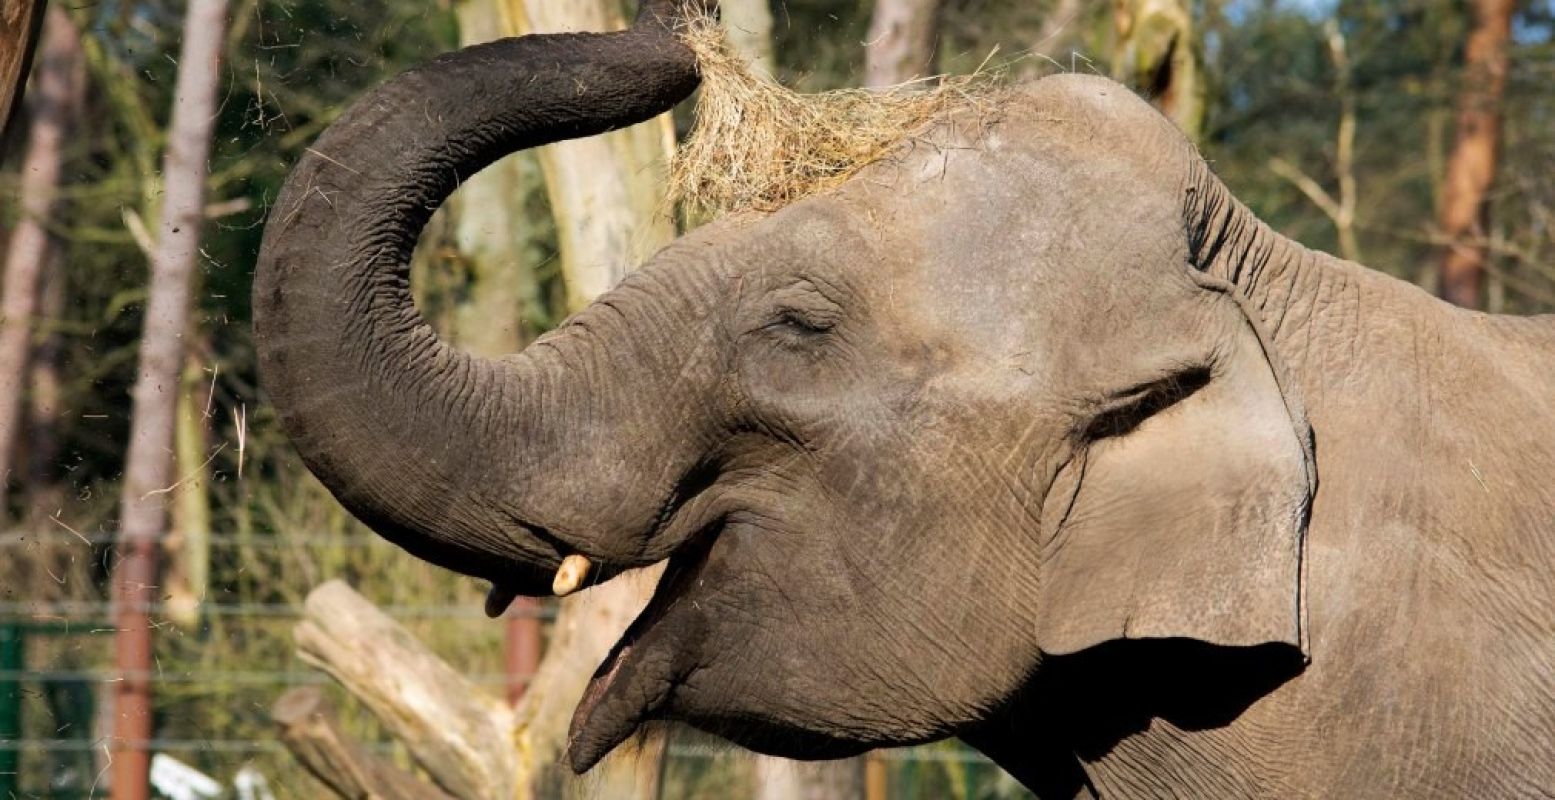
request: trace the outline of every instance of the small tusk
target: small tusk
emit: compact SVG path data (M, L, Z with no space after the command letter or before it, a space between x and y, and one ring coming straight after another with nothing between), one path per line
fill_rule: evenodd
M553 580L552 588L555 595L562 598L580 589L589 571L591 565L587 557L579 554L574 554L566 557L560 565Z

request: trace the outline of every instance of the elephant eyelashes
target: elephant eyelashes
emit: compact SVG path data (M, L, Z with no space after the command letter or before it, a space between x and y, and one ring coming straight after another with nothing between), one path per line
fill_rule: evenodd
M831 315L821 315L798 309L782 309L774 320L764 327L768 329L787 331L804 335L814 335L824 333L834 328L837 320Z
M1167 377L1136 386L1115 395L1106 402L1107 407L1091 420L1082 433L1086 441L1124 435L1132 431L1149 418L1180 402L1203 388L1211 378L1211 368L1205 364L1177 372Z

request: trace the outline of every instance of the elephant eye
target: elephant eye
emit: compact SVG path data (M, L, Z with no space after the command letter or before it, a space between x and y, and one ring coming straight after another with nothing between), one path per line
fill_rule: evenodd
M1149 418L1179 403L1208 384L1212 376L1211 367L1203 365L1197 365L1176 372L1166 377L1144 383L1117 393L1103 403L1102 410L1094 416L1084 430L1084 439L1091 440L1120 436L1132 431Z
M806 335L817 335L832 330L837 324L836 314L807 309L791 308L780 308L772 320L763 328L769 330Z

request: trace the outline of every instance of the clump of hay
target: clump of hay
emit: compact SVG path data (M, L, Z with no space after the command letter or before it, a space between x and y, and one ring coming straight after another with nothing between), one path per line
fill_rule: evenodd
M669 201L682 203L688 214L708 216L748 209L769 211L838 184L903 141L919 133L952 109L979 104L986 97L978 89L990 83L991 73L983 71L934 83L922 81L879 90L843 90L812 94L797 94L754 70L727 42L717 20L703 15L686 21L679 34L696 55L703 84L692 131L671 161Z

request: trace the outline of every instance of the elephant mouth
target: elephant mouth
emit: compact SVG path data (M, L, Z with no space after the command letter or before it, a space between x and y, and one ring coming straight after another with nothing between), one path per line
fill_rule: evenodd
M569 559L582 558L582 568L575 586L560 594L569 594L577 589L604 583L618 575L643 565L615 561L587 554L541 528L524 524L525 529L533 539L542 543L547 552L540 560L532 562L506 558L491 574L485 571L469 573L486 577L492 583L484 602L485 615L494 619L503 615L517 597L542 597L555 593L555 588L561 580L559 573L568 566Z
M632 736L642 724L656 717L670 702L677 686L695 669L698 655L685 641L705 627L696 620L705 613L690 596L698 586L709 557L727 522L721 517L708 524L671 556L649 602L601 663L586 688L571 720L566 756L574 772L584 773L620 744Z
M542 527L520 522L525 531L545 550L545 556L535 563L512 562L504 564L491 579L492 584L485 601L485 613L492 618L500 617L518 596L568 595L577 589L604 583L625 572L667 560L673 564L678 553L694 551L696 542L710 535L739 503L726 488L714 489L714 472L700 467L675 487L664 501L651 529L642 538L641 551L631 556L607 556L587 546L574 546L566 539ZM556 591L563 581L559 574L570 559L580 559L583 572L565 591Z

